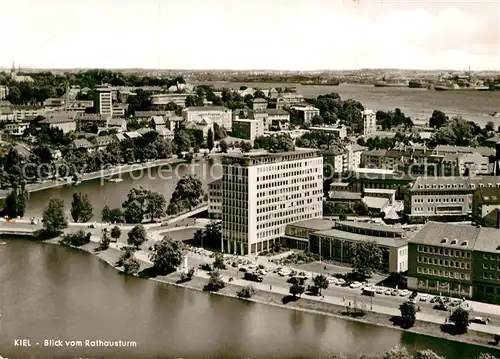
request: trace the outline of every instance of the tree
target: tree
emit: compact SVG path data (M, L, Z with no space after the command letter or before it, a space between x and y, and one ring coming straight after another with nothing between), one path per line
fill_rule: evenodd
M382 263L382 251L375 241L360 241L352 244L351 248L353 255L352 257L353 271L361 276L370 277L375 270L381 269Z
M220 141L219 144L219 146L220 152L225 153L227 153L228 148L228 144L224 141Z
M25 213L28 195L28 193L24 187L20 188L15 187L11 192L6 198L5 201L4 214L11 218L23 217Z
M107 231L102 231L101 235L100 246L99 244L98 250L104 250L108 249L111 242L110 235Z
M485 131L490 132L494 131L494 129L495 125L493 121L488 121L485 126Z
M401 314L402 322L404 328L410 328L415 324L416 318L416 312L417 312L414 304L408 301L407 301L403 303L399 306Z
M110 234L112 238L116 239L117 240L121 235L121 231L119 227L118 226L114 226L111 230Z
M146 211L146 204L148 197L152 192L142 186L136 186L131 189L127 195L127 199L122 203L122 207L124 210L124 215L126 223L141 223L144 219L144 215Z
M222 253L217 253L215 256L213 264L213 268L220 269L226 269L226 266L224 262L224 257Z
M316 276L315 276L313 280L314 284L319 290L319 295L321 295L321 290L323 289L327 289L329 285L329 282L325 275L318 275Z
M165 197L159 193L150 191L147 196L146 209L149 215L152 222L156 219L154 218L159 218L165 215L165 211L166 201Z
M48 203L43 212L42 218L44 229L51 234L55 234L68 227L68 223L66 217L64 213L64 203L61 199L57 198L51 198Z
M306 287L302 286L296 282L291 285L289 292L295 297L300 296L305 292L305 288Z
M427 350L429 349L425 350L420 350L415 353L414 359L445 359L444 357L437 354L431 350Z
M135 247L137 250L147 239L147 235L144 226L140 225L136 225L130 230L128 234L127 243L131 246Z
M255 288L252 286L248 286L244 287L236 293L239 298L251 298L256 292Z
M105 205L103 209L101 214L102 220L103 222L112 223L121 223L123 222L123 218L124 216L122 210L119 208L115 208L111 209L109 206Z
M242 153L250 152L252 149L252 145L248 142L244 142L240 148Z
M429 121L429 126L438 129L446 125L449 119L444 112L443 112L439 110L434 110Z
M62 243L69 245L71 245L77 247L81 246L90 242L91 234L92 233L87 233L83 230L79 230L79 231L65 235L62 238Z
M75 223L76 222L89 222L93 215L92 210L92 206L89 198L87 194L80 192L73 194L73 198L71 206L71 215Z
M167 210L167 214L171 215L176 214L183 210L190 210L201 202L203 198L204 193L202 183L196 176L192 175L185 175L178 181L175 189L171 197Z
M133 255L123 261L123 265L124 273L131 275L135 274L139 271L140 267L140 265Z
M470 322L469 321L469 312L463 308L459 307L453 311L449 318L449 321L453 323L456 330L459 334L463 334L466 333Z
M412 356L410 355L405 347L401 347L397 346L393 348L384 353L384 354L381 359L412 359Z
M214 133L211 127L208 131L207 136L207 147L209 150L211 152L214 146Z
M181 241L175 241L169 238L165 237L154 245L150 258L153 263L154 267L158 274L167 274L176 270L181 264L183 260L185 248Z
M222 279L219 271L218 270L214 270L210 272L209 276L209 280L207 284L206 286L205 284L204 290L207 291L216 292L225 287L225 284Z

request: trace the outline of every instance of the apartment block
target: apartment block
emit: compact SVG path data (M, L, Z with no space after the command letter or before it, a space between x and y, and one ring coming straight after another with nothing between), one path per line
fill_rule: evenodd
M262 121L251 119L234 119L232 123L232 134L231 132L232 137L250 140L253 141L256 137L264 136L264 127Z
M361 164L361 156L365 148L356 144L349 144L342 148L338 148L323 152L323 156L326 163L333 167L333 173L344 173L349 171L353 171L359 168Z
M472 212L473 193L476 189L486 187L500 187L500 177L492 176L477 176L472 178L462 177L418 177L406 193L405 198L405 212L409 217L411 222L418 222L435 217L448 217L449 220L462 220L467 219Z
M268 101L262 98L258 98L253 100L252 107L253 110L265 110L267 109Z
M232 110L225 107L219 106L203 106L201 107L190 107L183 109L182 113L185 120L189 122L198 122L205 118L209 120L213 123L217 123L221 127L223 127L230 131L231 131L232 127Z
M186 99L189 95L185 93L166 93L164 94L156 94L151 96L151 101L153 105L164 105L168 104L172 102L181 107L185 107L185 103Z
M98 88L96 91L98 92L97 103L97 107L96 108L99 114L105 116L109 115L112 116L113 114L113 103L112 105L113 97L113 92L111 88Z
M266 112L268 116L269 126L274 129L277 130L285 130L289 128L290 116L289 112L286 111L282 109L266 109Z
M310 122L315 116L319 116L320 115L320 111L319 109L312 106L294 106L290 108L298 112L302 120L306 122Z
M29 128L29 123L27 122L23 122L21 123L9 123L5 125L5 127L4 132L12 136L23 136L25 131Z
M408 276L408 285L409 289L432 293L472 299L496 304L500 304L500 229L435 222L427 222L423 228L410 239L408 246L408 261L409 265Z
M476 224L488 227L499 227L498 215L500 208L500 187L484 187L478 189L474 192L472 204L472 221Z
M257 151L241 154L227 154L222 159L221 195L222 199L222 241L221 245L224 252L241 254L258 253L269 249L275 241L284 235L286 225L295 221L322 217L323 175L323 159L317 150L299 150L290 152L270 153Z
M373 134L377 132L376 117L376 115L374 111L370 110L367 109L362 112L362 117L361 130L360 132L365 136Z

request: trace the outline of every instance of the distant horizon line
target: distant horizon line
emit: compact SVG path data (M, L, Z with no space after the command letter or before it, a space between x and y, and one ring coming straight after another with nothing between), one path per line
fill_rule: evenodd
M129 71L133 70L148 71L168 71L173 72L177 71L182 72L225 72L223 71L232 72L283 72L294 73L301 72L306 73L323 72L338 72L361 71L411 71L434 72L468 72L470 68L460 69L429 69L407 68L394 68L390 67L384 68L372 68L366 67L362 68L340 69L325 69L303 70L297 69L293 70L277 69L239 69L235 68L219 69L193 69L171 68L152 68L130 67L24 67L16 65L16 69L35 71L61 70L66 71L103 70L124 70ZM500 72L500 69L483 69L481 70L471 70L471 72ZM0 71L9 71L13 68L12 67L1 67Z

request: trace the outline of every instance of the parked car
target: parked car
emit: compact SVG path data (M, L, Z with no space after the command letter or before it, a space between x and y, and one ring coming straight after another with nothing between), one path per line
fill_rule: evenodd
M399 292L397 289L393 289L395 290L392 290L391 295L394 296L398 296Z
M356 289L354 288L359 288L363 285L362 284L358 282L354 282L350 284L350 288Z
M405 289L404 290L400 290L399 293L400 296L405 297L409 295L410 293L410 291Z
M476 317L475 317L470 320L471 323L483 324L484 325L488 324L489 321L488 318Z
M410 299L413 299L418 297L418 292L414 291L415 292L412 292L411 296L410 294Z
M423 293L425 294L421 294L419 300L425 302L428 300L429 296L430 295Z
M376 293L379 294L384 294L385 290L383 287L376 287L375 290L376 288Z
M433 308L437 310L444 311L448 311L448 309L449 309L447 305L443 303L437 303Z
M386 295L392 295L392 293L393 291L389 288L385 290L384 293Z
M338 280L334 277L332 277L328 279L329 284L337 284L338 282Z
M346 282L344 279L340 278L337 280L337 285L344 285Z
M245 267L240 267L238 270L241 272L247 272L247 268Z
M263 281L263 277L260 275L256 273L252 273L246 272L243 279L257 282L261 282Z

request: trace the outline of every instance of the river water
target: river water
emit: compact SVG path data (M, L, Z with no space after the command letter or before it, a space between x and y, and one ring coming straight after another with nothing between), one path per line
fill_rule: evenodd
M396 88L375 87L371 85L342 84L338 86L321 86L285 84L281 83L245 83L209 82L217 88L224 87L238 89L243 85L254 88L263 88L295 86L298 92L307 98L314 98L319 95L334 92L339 94L344 99L353 99L359 101L367 108L374 110L392 110L397 107L413 119L428 119L435 108L441 110L451 116L460 114L465 118L482 126L491 120L500 127L500 119L489 116L494 112L500 112L500 92L478 91L436 91L424 89Z
M65 202L67 215L69 215L73 193L81 191L89 195L90 200L93 205L94 220L100 220L100 213L105 205L112 207L120 207L130 189L134 186L144 186L144 187L160 193L169 201L177 182L183 175L190 174L195 174L202 182L205 186L213 180L221 177L221 168L217 160L201 160L188 164L180 164L164 165L158 168L152 168L120 175L123 181L117 183L99 179L83 182L76 186L71 184L42 191L30 193L27 209L25 217L40 216L46 204L51 197L61 198Z
M102 261L88 253L73 249L26 240L6 239L7 244L0 246L0 356L11 358L72 358L76 357L111 358L229 358L321 358L335 350L351 354L377 354L398 344L406 344L410 349L429 348L446 355L448 359L475 359L482 350L473 346L404 333L400 331L242 301L179 288L155 282L122 275ZM80 347L43 347L44 339L79 340L112 340L135 341L138 347L117 349ZM15 338L30 338L31 348L14 347Z
M408 345L410 349L430 348L447 355L448 359L474 359L480 352L479 348L401 332L396 330L368 325L246 302L188 290L123 275L90 254L74 249L25 240L7 240L7 245L0 245L0 356L11 358L68 358L73 357L138 358L175 358L320 358L335 350L352 354L376 354L398 344ZM125 175L120 183L89 181L76 186L67 186L30 194L27 215L38 216L50 197L59 197L65 201L68 213L72 195L76 190L89 193L98 220L103 205L120 206L130 188L135 185L141 185L170 197L177 181L183 174L196 173L204 184L220 176L220 167L204 160L188 166L180 165ZM112 340L135 341L138 347L122 349L59 347L43 347L44 339L79 340ZM14 339L30 338L32 348L14 347Z

